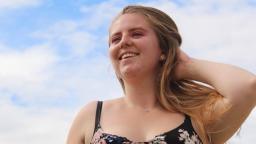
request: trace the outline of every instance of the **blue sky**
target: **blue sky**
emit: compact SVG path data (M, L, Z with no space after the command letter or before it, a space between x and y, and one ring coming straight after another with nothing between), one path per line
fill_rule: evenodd
M122 96L122 90L116 79L108 57L108 46L107 41L109 25L114 16L127 4L142 4L156 7L166 12L176 21L183 39L182 49L194 57L236 65L256 74L255 40L256 34L255 24L256 0L211 0L207 1L199 0L178 0L172 1L164 0L140 1L116 0L96 1L76 0L71 1L65 0L0 0L0 115L1 119L0 126L0 143L13 144L23 144L64 143L71 123L75 115L81 107L90 101L99 99L104 100ZM256 114L255 109L242 128L240 137L235 137L230 140L230 144L250 143L256 140L252 133L256 126Z

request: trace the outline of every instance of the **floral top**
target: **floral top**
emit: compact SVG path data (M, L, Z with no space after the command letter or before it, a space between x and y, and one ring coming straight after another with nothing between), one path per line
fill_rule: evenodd
M89 144L202 144L201 140L193 128L189 115L185 115L185 119L183 123L174 129L171 130L161 134L157 135L152 139L148 141L144 142L135 142L125 137L111 134L107 133L105 133L101 127L100 122L100 117L102 105L102 104L101 100L100 102L99 100L96 113L95 127L94 134L92 140Z

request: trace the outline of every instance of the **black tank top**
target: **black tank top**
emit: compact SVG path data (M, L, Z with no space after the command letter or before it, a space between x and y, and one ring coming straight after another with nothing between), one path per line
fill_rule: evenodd
M187 115L185 115L185 119L183 123L177 127L171 130L155 136L154 138L148 141L144 142L135 142L123 136L114 135L114 134L105 133L101 127L100 122L101 113L102 105L103 101L99 101L97 105L96 113L95 124L94 134L90 144L202 144L202 142L198 135L195 131L192 125L190 117Z

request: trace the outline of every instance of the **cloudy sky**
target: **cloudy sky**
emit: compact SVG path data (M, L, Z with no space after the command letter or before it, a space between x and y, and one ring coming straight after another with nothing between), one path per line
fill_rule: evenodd
M150 1L138 0L109 0L103 1L97 0L9 0L0 0L0 125L0 144L60 144L65 143L67 133L74 116L81 107L92 100L103 100L118 97L122 94L121 88L115 78L108 56L108 51L107 39L109 22L126 4L141 4L156 7L168 13L177 23L184 41L182 49L193 57L237 65L256 74L256 50L255 46L256 30L256 0L175 0L171 1L165 0L154 0ZM228 143L232 144L253 144L256 140L254 133L256 126L256 111L254 110L243 125L239 135L234 136Z

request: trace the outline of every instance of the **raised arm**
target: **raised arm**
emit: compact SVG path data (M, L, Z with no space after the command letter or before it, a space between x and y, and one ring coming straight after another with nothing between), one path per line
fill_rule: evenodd
M210 126L211 130L217 132L211 134L212 142L218 144L223 143L226 141L236 132L255 106L256 102L256 76L253 74L245 70L235 66L203 60L193 58L189 58L185 53L181 51L180 56L181 62L179 65L179 69L177 72L178 77L188 79L199 81L210 85L216 89L220 94L224 96L223 100L231 104L231 108L220 118L220 120L215 122L214 125Z

